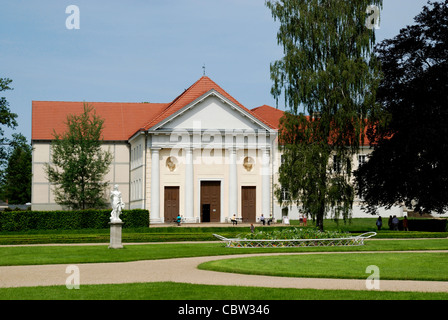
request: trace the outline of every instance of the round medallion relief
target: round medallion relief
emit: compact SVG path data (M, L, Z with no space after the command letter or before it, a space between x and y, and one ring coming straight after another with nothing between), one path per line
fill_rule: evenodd
M177 159L174 157L171 156L167 158L166 162L166 166L170 171L171 172L175 171L175 170L177 166Z
M245 169L245 170L249 172L252 171L252 170L254 166L254 159L251 157L245 157L243 162L243 166Z

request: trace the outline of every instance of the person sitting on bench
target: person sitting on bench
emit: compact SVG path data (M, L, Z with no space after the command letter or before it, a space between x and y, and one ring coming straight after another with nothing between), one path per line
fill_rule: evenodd
M237 225L237 220L235 214L234 214L231 219L233 225Z

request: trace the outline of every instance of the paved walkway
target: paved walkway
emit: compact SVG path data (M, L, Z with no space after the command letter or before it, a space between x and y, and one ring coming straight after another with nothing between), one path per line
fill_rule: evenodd
M112 284L142 282L152 282L167 281L197 284L247 286L285 288L343 289L354 290L366 290L366 280L325 279L281 277L235 274L201 270L196 267L203 262L222 259L259 256L264 254L246 254L238 255L168 259L164 260L152 260L129 262L76 264L80 272L80 286L90 284ZM66 285L66 280L70 273L66 273L68 264L58 265L7 266L0 267L0 287L46 286L53 285ZM404 281L380 280L380 290L389 291L448 292L448 282L432 281ZM314 253L279 253L279 255L304 254L322 254L322 252ZM263 255L274 255L271 253Z

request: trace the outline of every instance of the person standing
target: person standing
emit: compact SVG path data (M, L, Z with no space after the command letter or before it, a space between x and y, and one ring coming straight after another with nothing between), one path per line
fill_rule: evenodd
M382 224L382 220L381 216L379 216L376 222L376 224L378 231L381 230Z
M403 230L405 231L409 231L408 227L408 223L407 216L404 216L403 223L402 221L403 225Z
M392 220L393 230L398 231L398 226L399 222L398 218L394 215Z

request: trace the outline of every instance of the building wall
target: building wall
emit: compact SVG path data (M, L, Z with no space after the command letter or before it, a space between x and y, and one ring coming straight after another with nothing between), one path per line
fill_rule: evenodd
M51 161L51 141L33 141L32 168L32 210L59 210L63 209L60 205L56 204L53 190L55 186L49 183L44 169L46 164ZM107 150L113 154L113 160L108 173L106 175L104 181L109 181L111 187L106 192L107 197L114 184L118 185L127 208L129 208L129 188L130 152L127 142L106 142L102 146L103 150Z
M105 142L102 150L107 150L113 154L113 161L105 178L110 184L110 191L116 183L122 193L126 208L143 208L150 209L151 199L151 155L145 135L141 135L129 142ZM270 176L272 211L268 212L262 212L262 158L260 149L239 148L236 153L237 183L237 215L241 217L242 204L241 193L242 186L256 186L256 214L258 220L262 213L267 217L271 212L276 219L281 219L286 213L290 219L299 219L299 211L296 205L286 207L278 202L274 194L274 189L278 182L278 169L281 163L281 153L271 148L271 164L272 172ZM221 182L221 221L225 222L233 215L229 206L229 154L227 149L201 149L197 148L193 152L194 203L193 207L195 220L200 222L200 189L201 181L210 181L215 180ZM33 149L32 170L33 174L32 191L32 210L60 210L64 208L55 203L53 190L54 186L48 182L43 166L50 161L51 157L50 141L33 141ZM179 186L179 208L182 216L186 207L185 190L185 150L179 149L164 148L159 151L160 187L159 199L160 205L160 218L164 218L164 188L168 186ZM352 217L372 217L361 209L361 199L356 195L353 210ZM392 207L391 209L379 208L378 214L385 217L391 215L403 216L403 211L402 207ZM359 155L367 155L372 151L368 148L363 148L358 155L354 155L353 164L355 171L359 164ZM171 170L167 164L168 157L175 158L175 168ZM249 171L244 165L244 161L247 157L251 158L252 167ZM108 197L109 190L105 193Z
M44 170L45 164L49 162L51 157L50 142L46 141L40 141L36 142L33 142L32 163L32 200L31 198L32 206L32 210L57 210L62 209L60 206L54 203L54 196Z
M160 192L159 196L160 210L160 216L165 222L164 202L165 204L164 193L165 187L170 187L175 186L179 187L179 213L184 217L185 207L185 162L183 158L184 157L182 153L176 152L176 154L172 153L170 149L165 148L159 151L160 184ZM171 169L167 162L170 157L173 163L171 165Z
M221 222L228 220L234 213L229 211L229 193L230 189L229 182L229 169L228 151L225 149L215 149L212 151L208 149L195 149L193 152L193 184L194 202L193 209L195 221L200 221L200 187L202 181L221 181ZM164 218L164 188L170 186L179 186L179 208L182 216L185 211L186 204L185 199L185 176L186 172L185 155L185 151L180 150L175 152L171 149L166 148L159 151L160 185L160 216ZM241 218L241 209L242 205L241 196L241 188L244 186L256 186L256 208L257 216L261 216L261 204L262 194L260 169L261 171L261 163L260 152L244 150L238 150L236 158L238 179L237 182L238 196L237 215ZM248 171L244 166L244 159L249 155L253 160L253 167ZM175 168L171 169L167 164L168 158L172 157L170 160L175 162Z
M144 135L140 135L130 141L129 149L130 157L129 155L130 163L129 192L129 205L131 209L145 209L145 183L146 153L146 140Z
M129 209L130 207L130 147L128 143L123 141L116 142L105 142L103 145L103 149L107 150L112 153L113 159L111 164L110 169L104 180L109 182L110 186L109 190L106 192L106 196L108 197L115 184L119 186L119 190L122 194L122 198L125 203L125 209Z

